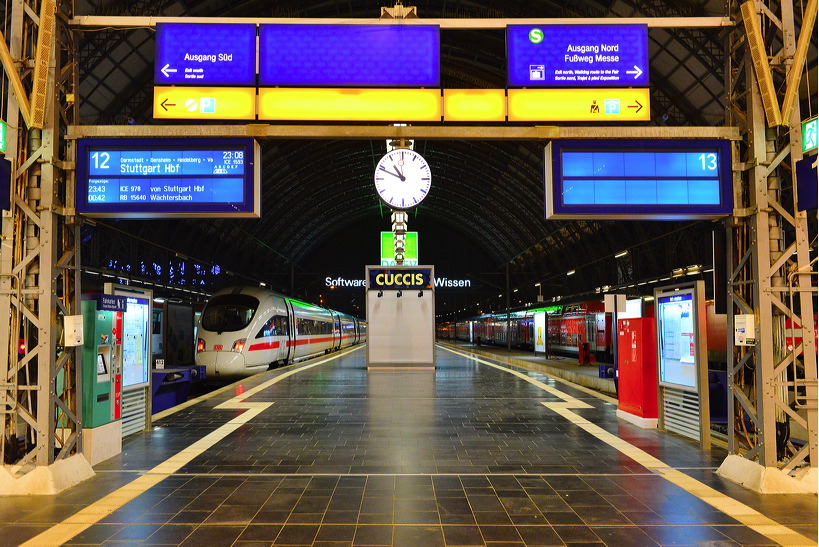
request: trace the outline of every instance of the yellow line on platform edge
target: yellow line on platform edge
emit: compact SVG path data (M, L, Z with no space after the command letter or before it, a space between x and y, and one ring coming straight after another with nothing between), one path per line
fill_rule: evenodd
M593 408L592 407L550 386L544 384L524 374L482 359L470 354L460 352L447 348L442 348L453 353L469 357L480 363L514 375L560 398L564 402L541 402L542 405L560 415L643 466L760 534L786 547L816 547L816 542L763 515L754 509L716 490L670 466L639 448L618 437L569 409Z
M247 410L220 427L132 481L81 510L63 521L22 544L21 547L54 547L62 545L167 478L220 441L270 407L274 403L246 403L246 399L284 379L298 373L334 360L359 349L364 346L360 346L353 349L283 373L215 407L217 409L236 409Z

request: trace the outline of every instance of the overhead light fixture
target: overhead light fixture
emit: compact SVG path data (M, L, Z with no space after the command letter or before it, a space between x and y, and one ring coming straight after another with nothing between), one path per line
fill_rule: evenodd
M567 277L568 276L574 275L576 272L576 270L571 270L566 273Z
M686 275L695 275L701 273L702 269L702 265L691 265L687 267L686 267L685 271Z
M643 299L646 301L653 301L655 299L654 296L645 296Z
M538 287L542 286L541 285L541 283L537 283L533 286Z
M619 258L628 255L629 251L627 250L626 250L614 255L615 258Z
M681 277L686 274L685 273L685 269L683 268L676 268L672 270L671 275L672 278Z

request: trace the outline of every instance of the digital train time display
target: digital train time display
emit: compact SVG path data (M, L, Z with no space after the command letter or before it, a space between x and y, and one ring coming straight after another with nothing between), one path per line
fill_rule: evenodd
M87 216L144 218L197 216L202 217L259 217L258 146L253 139L80 139L78 143L78 183L77 210Z
M704 140L655 140L651 141L621 140L556 141L546 147L545 176L546 218L559 219L575 218L667 220L717 218L732 213L732 187L730 143L726 141Z

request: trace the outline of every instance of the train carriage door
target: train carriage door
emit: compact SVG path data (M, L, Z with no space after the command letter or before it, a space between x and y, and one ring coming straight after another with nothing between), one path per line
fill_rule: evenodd
M331 316L333 320L333 345L332 350L335 351L340 349L342 345L342 340L343 334L341 316L339 313L331 312Z
M285 358L285 365L292 364L295 352L296 322L294 310L292 303L289 300L285 299L285 308L288 319L287 331L286 334L287 336Z

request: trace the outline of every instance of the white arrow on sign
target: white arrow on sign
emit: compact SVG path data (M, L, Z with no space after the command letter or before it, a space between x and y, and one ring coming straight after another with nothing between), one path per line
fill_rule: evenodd
M626 71L627 74L634 74L634 79L637 79L643 72L640 68L635 65L634 70Z
M169 73L174 73L179 71L176 69L171 69L169 64L166 64L161 70L161 71L165 77L169 77Z

